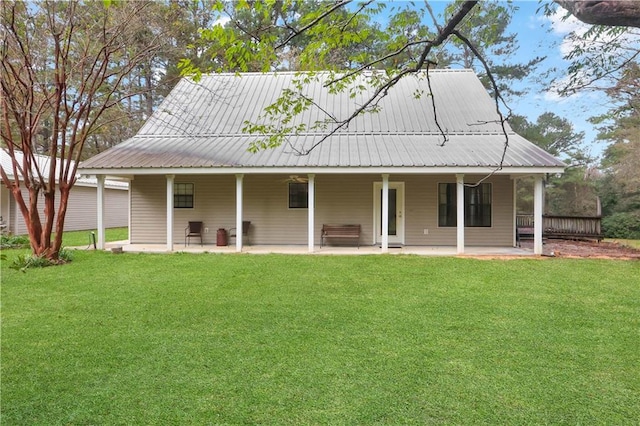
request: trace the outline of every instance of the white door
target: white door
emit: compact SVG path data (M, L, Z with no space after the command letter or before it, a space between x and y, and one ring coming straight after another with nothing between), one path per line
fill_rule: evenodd
M389 182L389 206L388 229L388 238L389 244L404 244L404 182ZM374 182L374 226L375 244L381 243L382 239L382 182Z

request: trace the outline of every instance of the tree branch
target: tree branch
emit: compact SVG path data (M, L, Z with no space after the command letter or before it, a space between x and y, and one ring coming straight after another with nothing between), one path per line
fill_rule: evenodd
M353 0L341 0L332 6L324 12L307 24L299 29L293 29L293 33L289 35L286 39L277 45L273 49L278 50L286 46L290 41L299 36L317 24L326 17L330 15L335 11L340 8L350 3ZM371 3L371 0L367 3Z
M424 67L427 62L427 58L432 49L442 44L454 33L456 28L464 18L474 7L479 1L464 1L458 10L441 30L433 40L424 41L420 42L425 45L418 61L414 66L401 70L377 88L369 98L349 116L338 123L334 128L324 135L307 150L301 151L301 155L306 155L338 131L346 126L358 116L372 106L376 105L388 92L395 85L406 75L419 72ZM358 73L354 71L333 80L325 84L325 86L330 86ZM438 126L445 141L447 140L446 134L440 126ZM360 72L364 69L361 66ZM407 47L402 47L401 51Z
M467 45L473 53L482 63L492 86L496 112L498 114L503 134L505 137L504 147L498 168L495 171L501 170L504 162L509 145L509 136L506 127L507 118L504 117L500 108L500 101L506 106L506 103L502 97L499 89L492 72L486 60L469 40L458 31L454 29L453 34ZM509 115L511 115L511 110L509 110Z
M581 21L590 24L612 26L623 26L640 27L640 2L636 0L582 0L578 1L574 0L555 0L553 1L564 8Z

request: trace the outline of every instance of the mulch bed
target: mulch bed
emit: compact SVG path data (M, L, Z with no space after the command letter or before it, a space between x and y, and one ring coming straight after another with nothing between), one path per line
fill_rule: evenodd
M562 257L598 258L611 259L631 259L640 260L640 250L612 242L582 241L578 241L554 239L545 239L543 247L543 255L547 256ZM522 241L522 248L529 248L533 249L533 241Z

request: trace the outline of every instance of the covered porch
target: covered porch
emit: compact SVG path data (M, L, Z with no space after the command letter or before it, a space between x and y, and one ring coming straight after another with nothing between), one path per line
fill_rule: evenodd
M155 240L135 238L121 245L124 251L171 252L179 251L192 252L298 253L343 254L401 253L423 255L527 255L532 251L516 248L515 233L516 219L512 191L517 175L496 175L493 185L490 224L482 228L474 228L465 223L465 188L472 187L478 180L477 176L460 173L443 174L403 173L360 174L360 187L342 192L356 176L330 173L309 173L303 175L308 193L308 205L294 211L281 204L283 178L277 175L233 173L194 176L168 174L134 178L133 190L142 185L140 192L157 194L146 210L148 215L138 215L136 227L147 226ZM321 246L320 230L325 223L338 223L362 223L364 231L359 247ZM251 220L258 238L251 238L250 246L240 232L229 245L215 245L211 238L218 227L242 229L245 220ZM209 200L196 202L198 210L176 209L176 182L196 182L198 196ZM453 226L442 227L439 221L438 189L442 182L450 182L448 197L458 201L448 215L453 217ZM189 245L181 244L183 228L187 221L204 219L206 235L202 244L197 240ZM98 249L108 248L104 241L104 199L98 199ZM540 174L535 187L536 214L542 215L542 178ZM275 225L296 237L296 241L273 239ZM534 230L534 254L542 255L542 229ZM98 176L99 194L104 177ZM209 192L214 187L221 192L213 195ZM353 201L356 192L365 196ZM132 210L141 210L133 201ZM259 197L270 198L269 204ZM357 206L357 212L348 210Z

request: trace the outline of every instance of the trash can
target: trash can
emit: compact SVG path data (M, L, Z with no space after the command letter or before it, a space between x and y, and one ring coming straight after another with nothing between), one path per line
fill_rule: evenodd
M227 246L228 244L228 237L226 229L220 227L217 231L216 245L219 246Z

